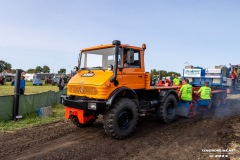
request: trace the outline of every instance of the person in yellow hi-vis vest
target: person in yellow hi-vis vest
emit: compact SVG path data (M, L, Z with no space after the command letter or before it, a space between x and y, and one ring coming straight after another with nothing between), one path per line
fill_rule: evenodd
M197 110L200 111L199 109L202 107L210 109L211 107L211 88L209 87L209 83L207 80L204 84L204 86L203 86L195 93L199 94L200 92L200 97L197 103L198 105Z
M203 84L205 85L201 87L198 91L199 94L200 92L200 99L205 100L211 100L211 88L209 86L209 82L207 81Z
M173 80L173 84L177 86L180 85L180 78L179 80L178 75L175 75L175 78Z
M192 100L192 85L189 84L189 80L187 79L185 79L185 84L181 86L183 87L181 87L179 93L179 97L181 97L181 101L184 102L189 102L189 104Z

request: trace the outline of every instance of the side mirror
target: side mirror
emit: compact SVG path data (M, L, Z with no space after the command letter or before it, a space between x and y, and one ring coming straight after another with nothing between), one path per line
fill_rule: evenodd
M75 73L76 72L80 69L76 66L74 68Z
M134 51L130 50L132 51L127 51L127 59L128 63L133 63L134 61Z
M108 68L109 71L113 70L113 66L114 65L110 64L109 63Z

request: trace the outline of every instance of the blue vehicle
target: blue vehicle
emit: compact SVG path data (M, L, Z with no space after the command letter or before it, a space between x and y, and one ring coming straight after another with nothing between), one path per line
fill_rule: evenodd
M34 77L33 80L33 85L42 85L42 80L38 78Z

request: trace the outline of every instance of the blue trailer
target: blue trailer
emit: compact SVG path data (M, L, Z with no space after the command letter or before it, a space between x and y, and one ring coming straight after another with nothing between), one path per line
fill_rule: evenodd
M180 101L178 103L177 114L181 116L188 117L192 117L200 113L205 110L221 107L219 106L227 104L226 103L227 92L230 92L232 84L232 80L229 76L229 71L230 69L224 66L217 66L213 69L205 69L201 67L186 66L183 70L183 79L189 79L190 84L193 86L193 91L192 95L193 99L191 103L185 102L184 103ZM200 100L200 96L195 92L198 91L201 86L203 86L206 81L208 81L212 90L211 95L211 99L210 103L206 101L202 100Z

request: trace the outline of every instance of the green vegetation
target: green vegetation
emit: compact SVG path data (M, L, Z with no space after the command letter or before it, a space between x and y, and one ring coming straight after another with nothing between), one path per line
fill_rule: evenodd
M150 73L152 74L150 75L157 75L157 77L160 73L161 77L165 77L169 76L172 77L174 75L182 76L180 75L182 74L175 72L172 71L168 72L164 70L160 70L152 69Z
M61 120L65 119L64 118L65 107L63 105L59 104L52 106L53 115L52 116L42 117L38 116L37 113L38 112L31 113L23 116L23 118L16 121L0 121L0 133L3 132L9 132L24 128L26 128L39 125L53 122ZM26 82L25 90L25 94L32 94L44 92L51 90L53 91L57 91L59 90L57 86L53 86L49 84L41 86L33 86L32 82ZM10 82L7 82L6 85L0 85L0 96L13 95L14 93L14 87L13 85L12 87Z
M36 112L23 116L23 118L16 121L0 121L0 133L5 132L7 132L16 131L16 130L30 127L37 126L43 124L59 121L64 119L64 113L65 109L63 105L59 104L52 107L53 114L52 116L42 117L38 116Z
M53 91L57 91L60 89L56 86L53 86L50 84L45 85L44 82L42 86L33 86L32 82L26 82L25 91L25 93L26 95L39 93L44 92L51 90ZM0 96L10 95L14 95L14 87L13 85L12 87L10 82L7 82L6 85L0 85Z

